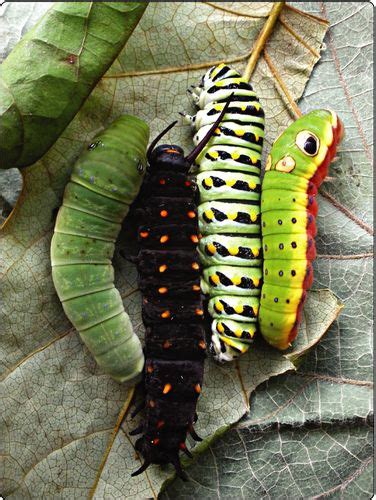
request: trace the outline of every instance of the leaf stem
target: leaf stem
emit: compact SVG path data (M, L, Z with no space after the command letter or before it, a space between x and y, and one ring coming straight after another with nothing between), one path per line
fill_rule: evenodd
M287 86L282 79L278 71L272 62L265 48L264 51L264 57L267 64L273 76L278 83L280 87L285 95L291 107L291 109L296 119L302 116L302 112L301 111L288 90Z
M134 395L135 391L135 386L129 389L128 395L120 412L116 423L112 433L110 437L109 442L106 449L98 470L94 483L90 491L89 496L89 500L93 499L96 489L102 473L104 467L107 461L108 456L112 448L113 444L118 432L121 425L127 413Z
M243 76L245 79L249 81L253 73L261 53L264 48L267 41L272 32L282 10L285 4L284 0L283 2L275 2L265 23L253 47L252 52Z

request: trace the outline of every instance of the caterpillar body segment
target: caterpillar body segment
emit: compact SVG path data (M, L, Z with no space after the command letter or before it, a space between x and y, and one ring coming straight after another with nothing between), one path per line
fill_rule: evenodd
M307 292L313 281L312 261L316 255L315 245L317 204L315 198L319 187L328 172L329 164L335 156L337 147L343 135L343 125L335 112L326 110L315 110L300 118L284 131L275 142L267 159L265 175L263 179L261 205L264 265L259 317L260 330L267 342L279 349L286 349L296 337Z
M192 96L199 109L195 116L185 115L185 121L193 126L196 131L193 141L196 145L203 138L218 115L223 111L224 103L230 98L227 110L208 144L197 158L197 182L200 199L198 211L200 233L199 254L204 269L201 281L203 292L210 296L208 310L213 319L211 350L219 361L231 360L247 350L257 328L257 318L262 281L260 223L260 198L261 184L260 180L261 158L264 133L264 112L251 85L233 69L223 64L210 69L203 77L199 86L194 89Z
M114 271L111 263L115 244L123 220L129 210L129 206L139 191L146 166L146 149L150 130L143 121L128 115L119 118L95 138L93 142L77 161L65 190L62 206L59 211L51 244L52 275L55 287L66 314L95 358L99 366L116 380L122 382L137 377L142 371L144 359L140 342L134 332L129 318L124 309L120 294L114 285Z

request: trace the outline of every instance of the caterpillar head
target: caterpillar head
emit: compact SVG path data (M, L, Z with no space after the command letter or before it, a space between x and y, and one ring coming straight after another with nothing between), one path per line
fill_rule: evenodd
M265 171L274 170L283 173L290 173L310 180L319 186L327 174L330 163L335 155L336 149L343 136L343 124L335 112L330 110L315 110L303 116L290 125L277 139L274 143L266 163Z
M184 156L184 152L182 148L176 145L163 144L158 146L151 152L150 157L150 164L152 164L154 169L161 170L166 170L170 169L176 171L176 172L187 173L190 168L190 164L186 160Z

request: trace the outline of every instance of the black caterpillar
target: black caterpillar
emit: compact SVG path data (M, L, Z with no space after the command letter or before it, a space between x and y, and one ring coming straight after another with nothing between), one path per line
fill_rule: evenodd
M196 186L188 176L191 165L207 143L227 110L226 105L217 121L202 140L186 158L178 145L162 145L155 147L158 142L176 122L172 124L153 141L147 153L148 165L144 183L134 210L134 215L138 223L139 252L136 260L139 274L139 286L143 296L142 315L146 328L144 381L145 397L145 417L142 425L129 434L133 435L143 433L136 443L135 448L144 457L144 463L132 476L140 474L152 463L161 464L172 463L180 477L185 480L186 476L180 465L179 450L192 457L185 443L188 432L196 441L201 440L192 427L197 420L196 403L201 391L206 351L203 304L201 295L199 258L197 246L199 240L196 195Z

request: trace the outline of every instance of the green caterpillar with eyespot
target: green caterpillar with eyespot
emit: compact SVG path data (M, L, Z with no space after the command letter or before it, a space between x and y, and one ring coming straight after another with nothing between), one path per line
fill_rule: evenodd
M313 278L312 261L315 257L315 217L317 213L316 195L319 186L325 177L343 134L343 126L335 112L326 110L316 110L300 118L284 131L275 142L267 159L265 175L261 185L260 177L262 142L264 134L264 115L255 93L249 83L230 67L223 64L210 69L203 77L200 85L190 92L199 110L195 116L184 115L186 119L197 131L193 141L197 144L223 108L225 100L230 98L230 105L215 134L197 160L198 166L197 182L200 198L198 212L201 237L199 251L203 268L201 287L203 292L209 295L208 311L212 319L212 351L218 361L230 361L247 351L258 328L267 342L281 350L286 349L297 334L307 289L311 286Z
M286 349L296 337L307 292L313 281L312 261L316 255L315 240L316 230L315 219L318 210L316 199L318 189L328 172L329 166L335 155L344 131L342 122L334 111L326 110L315 110L301 117L288 127L276 140L267 159L262 187L261 206L264 266L263 271L264 282L261 293L259 317L260 331L266 341L275 347L282 350Z
M65 190L62 205L58 213L51 245L51 257L53 282L66 314L101 368L116 380L122 382L138 376L143 369L144 358L140 341L133 331L129 317L125 311L119 291L114 287L114 271L111 261L122 222L139 191L146 167L146 152L149 136L149 129L146 123L136 117L124 115L112 123L107 129L96 136L93 142L77 161Z

